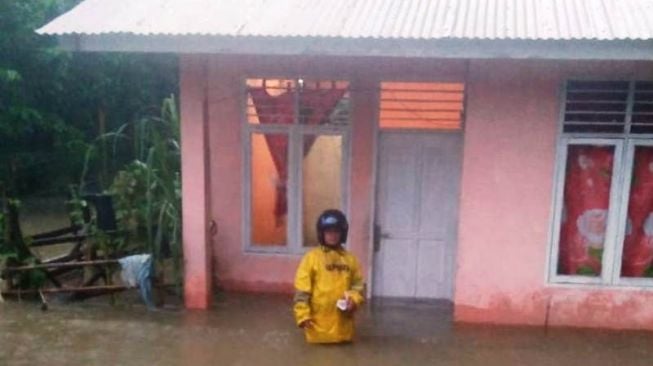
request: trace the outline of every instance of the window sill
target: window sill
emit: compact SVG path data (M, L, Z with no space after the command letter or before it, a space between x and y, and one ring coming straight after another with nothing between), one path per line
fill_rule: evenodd
M550 282L546 283L545 287L550 288L572 289L587 290L603 290L626 291L653 291L653 278L649 279L635 280L631 279L614 284L608 284L597 282L573 282L569 281L563 282L562 281L556 282Z

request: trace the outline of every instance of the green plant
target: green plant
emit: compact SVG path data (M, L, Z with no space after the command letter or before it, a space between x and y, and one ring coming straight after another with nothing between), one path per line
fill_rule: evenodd
M66 206L69 217L71 224L76 226L81 227L85 224L84 215L85 210L88 208L88 204L85 200L81 198L79 191L78 186L74 185L70 185L69 190L70 198L66 202Z
M139 178L144 179L145 195L145 202L141 203L139 212L143 215L147 246L159 265L165 257L169 256L172 260L174 281L177 285L181 286L182 276L181 214L181 194L179 128L179 118L174 97L172 96L163 100L160 116L141 119L138 124L136 139L136 149L138 153L136 166L143 170Z
M116 160L119 151L125 151L125 143L130 143L134 152L133 159L116 172L107 191L113 198L118 228L126 234L122 246L128 250L152 253L156 266L161 266L170 261L175 284L180 288L182 281L181 207L180 153L179 136L179 118L174 96L164 99L159 116L148 116L140 119L133 124L125 124L115 131L102 135L96 139L96 143L89 147L85 161L82 182L86 181L94 165L103 160L96 157L101 150L98 145L111 146L112 160ZM125 131L133 131L133 136L129 136Z
M0 177L12 195L21 197L38 194L65 194L68 184L79 175L86 145L93 137L115 129L119 125L158 108L161 99L177 90L177 56L170 54L153 55L134 53L72 53L57 47L56 37L38 35L34 30L81 2L81 0L23 0L19 1L0 1L0 106ZM98 167L106 185L110 183L111 177L132 155L131 147L117 153L118 159L108 159L110 147L98 144Z
M148 168L145 163L135 160L129 164L122 170L117 173L111 186L110 191L114 198L114 206L116 209L116 217L121 228L132 234L140 235L139 230L145 227L144 217L146 217L147 197L148 188L146 178L148 174Z
M0 272L3 272L9 266L16 267L14 266L31 265L35 264L39 261L32 254L28 248L28 243L22 235L18 219L18 215L20 204L19 200L8 198L3 191L0 201L2 205L0 212L0 231L2 235L0 237ZM13 285L21 289L34 288L40 288L45 283L46 277L45 273L41 270L32 270L15 273L13 277Z
M0 270L4 270L7 266L10 261L17 261L18 257L16 251L12 249L9 245L8 230L7 226L8 224L7 216L4 209L0 211Z

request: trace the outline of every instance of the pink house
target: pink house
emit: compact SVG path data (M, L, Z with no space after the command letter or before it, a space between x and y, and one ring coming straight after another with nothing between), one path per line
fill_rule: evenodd
M291 292L294 272L302 252L315 243L314 220L322 208L341 207L352 222L348 246L361 260L367 272L369 297L435 298L453 301L455 321L560 326L653 329L653 31L648 25L653 17L652 0L496 1L466 0L254 0L134 1L87 0L38 31L58 36L63 47L77 51L170 52L180 55L186 305L190 308L208 308L214 285L230 290Z

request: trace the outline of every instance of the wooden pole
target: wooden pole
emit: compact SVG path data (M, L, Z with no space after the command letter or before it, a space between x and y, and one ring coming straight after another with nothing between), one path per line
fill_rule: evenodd
M19 295L23 294L54 293L79 292L90 292L103 291L107 292L114 291L120 291L128 289L128 286L118 285L104 285L102 286L76 287L51 288L43 289L34 289L16 290L12 290L2 291L2 295Z
M74 267L91 266L95 265L116 264L120 261L113 259L108 259L106 260L99 260L83 261L68 263L55 263L39 264L17 267L7 267L5 271L10 272L24 271L38 269L59 268Z

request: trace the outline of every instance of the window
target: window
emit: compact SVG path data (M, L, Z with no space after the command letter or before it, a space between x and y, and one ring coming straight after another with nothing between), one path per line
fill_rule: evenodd
M653 139L653 82L633 81L568 81L564 89L556 184L551 263L548 276L553 282L592 283L607 285L653 285Z
M246 186L245 213L244 218L248 250L261 252L300 253L304 248L318 244L314 225L318 216L325 208L346 208L347 154L349 144L350 114L349 84L344 81L318 81L299 79L246 79L245 129Z

